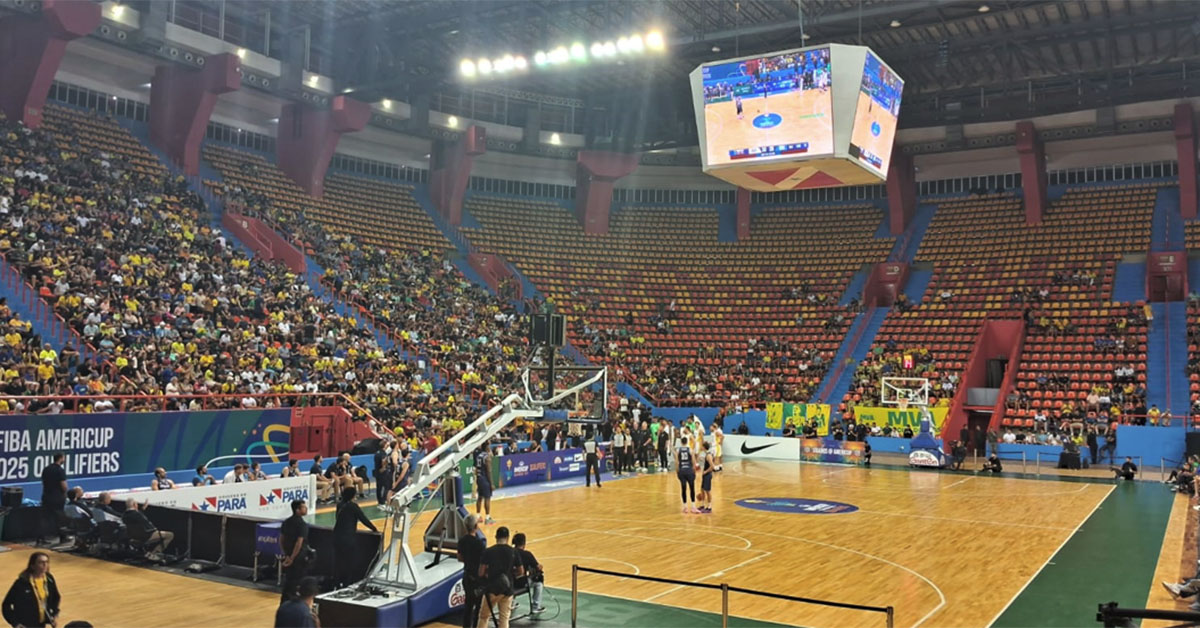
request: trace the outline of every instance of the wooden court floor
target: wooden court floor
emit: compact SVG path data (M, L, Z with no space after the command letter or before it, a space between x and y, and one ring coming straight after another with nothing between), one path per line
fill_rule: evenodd
M886 109L877 103L872 106L870 95L859 91L855 112L863 111L860 119L856 119L852 129L851 143L876 155L882 157L886 161L890 156L893 142L898 122ZM871 133L871 123L878 123L882 129L878 136Z
M896 608L896 626L985 626L991 624L1116 486L1110 482L1037 480L839 466L760 462L730 462L715 484L716 512L708 516L679 513L678 485L673 474L654 474L605 483L602 489L578 487L493 501L493 515L498 524L529 535L529 547L547 568L547 586L569 590L572 563L630 573L737 586L800 596ZM269 626L278 599L275 595L217 583L55 553L52 567L65 593L64 619L86 618L98 626ZM732 594L731 614L754 619L805 626L883 626L881 615ZM584 592L709 612L721 609L717 592L582 573L579 585ZM853 513L814 515L757 511L734 505L736 500L757 497L786 497L843 502L860 508ZM27 561L28 550L0 553L0 574L14 577ZM420 530L429 522L425 514L414 528Z
M809 155L827 155L833 153L833 119L831 109L831 90L823 92L813 89L797 93L774 95L766 99L759 97L743 98L743 118L738 120L734 101L722 102L707 106L705 110L706 141L710 149L710 165L730 163L728 150L809 141ZM753 118L764 113L777 113L783 118L777 126L765 129L754 127Z

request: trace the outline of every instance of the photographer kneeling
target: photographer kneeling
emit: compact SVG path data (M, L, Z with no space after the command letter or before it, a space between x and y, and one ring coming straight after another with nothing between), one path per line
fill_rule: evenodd
M526 534L517 532L512 541L525 572L524 577L516 579L516 589L528 588L531 593L531 614L539 614L545 611L545 607L541 604L541 600L544 587L544 571L542 566L530 551L526 550Z

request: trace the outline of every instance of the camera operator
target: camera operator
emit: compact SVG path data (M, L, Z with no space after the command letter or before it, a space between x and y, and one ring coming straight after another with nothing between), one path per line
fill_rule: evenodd
M486 539L478 529L478 515L467 515L465 520L466 534L459 541L457 553L458 560L463 563L463 585L465 596L463 615L463 628L472 628L476 625L483 593L483 580L478 576L480 559L486 545Z
M536 615L545 611L545 607L541 603L542 594L544 589L544 569L531 552L526 549L526 535L518 532L513 538L513 545L517 552L520 561L520 565L524 568L525 576L516 580L516 587L521 588L527 588L531 591L532 603L531 613Z
M494 608L498 628L509 628L514 578L524 576L524 570L513 547L509 543L509 528L502 526L495 532L495 544L484 551L480 558L479 575L485 583L485 593L478 617L477 628L486 628Z

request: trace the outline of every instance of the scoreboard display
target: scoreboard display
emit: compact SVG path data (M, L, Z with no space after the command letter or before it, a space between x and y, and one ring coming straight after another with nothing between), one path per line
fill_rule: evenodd
M881 59L866 47L829 44L820 46L719 61L698 66L690 76L704 171L741 187L762 191L773 191L877 183L885 177L895 137L904 82Z

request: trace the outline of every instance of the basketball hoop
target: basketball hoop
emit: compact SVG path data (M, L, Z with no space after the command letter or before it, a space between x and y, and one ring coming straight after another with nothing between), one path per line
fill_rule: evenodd
M901 396L897 401L897 405L898 409L902 411L907 411L909 403L909 399L905 396Z

